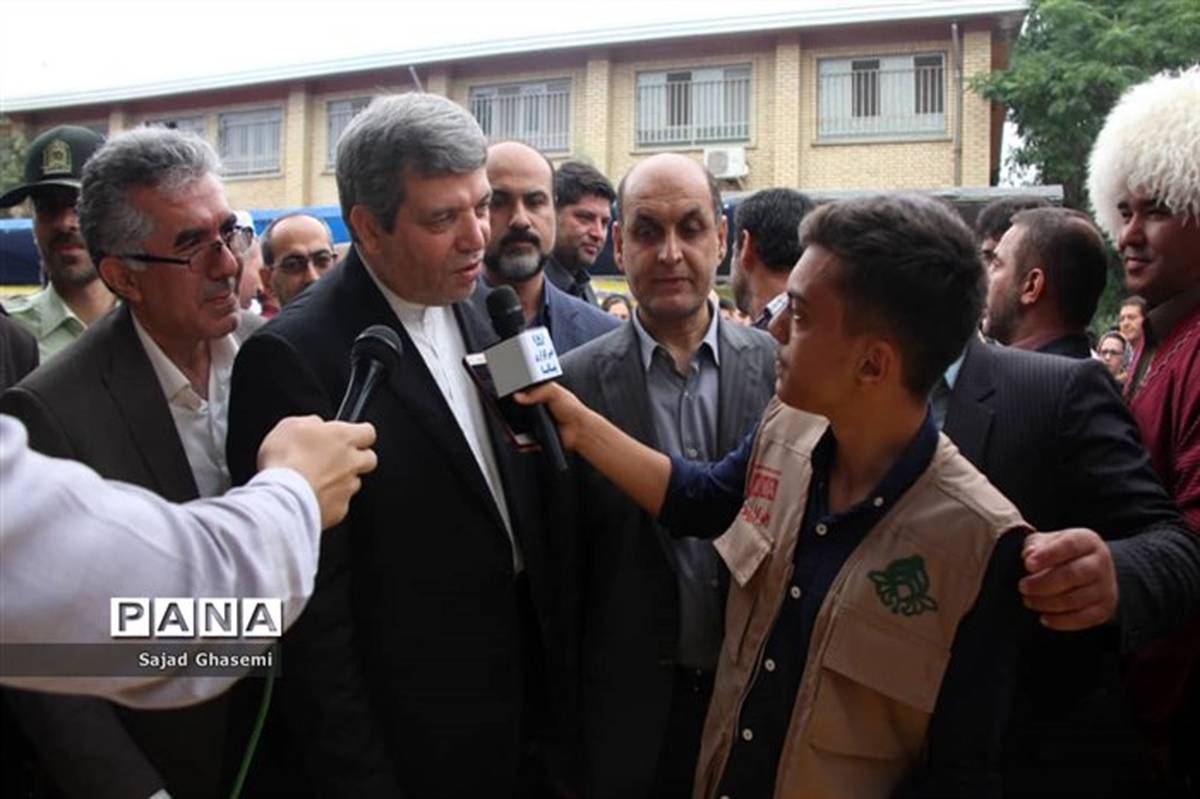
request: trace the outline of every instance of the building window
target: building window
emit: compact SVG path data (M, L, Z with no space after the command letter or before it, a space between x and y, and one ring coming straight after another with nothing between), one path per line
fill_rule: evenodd
M636 140L638 146L675 145L689 145L716 142L748 141L750 136L751 66L736 66L639 73L637 77L637 107Z
M280 108L224 113L219 116L218 150L223 163L226 175L235 176L279 173L281 166L282 112Z
M917 138L943 136L946 132L945 99L945 56L941 53L855 59L823 59L818 64L818 139L857 139L905 137Z
M566 79L549 81L472 88L470 94L470 109L490 142L505 140L520 140L543 152L567 152L570 148L570 83Z
M337 144L346 127L352 119L369 105L371 98L366 97L332 101L327 103L327 151L326 166L331 167L335 165Z
M173 117L146 120L146 126L160 126L184 132L192 133L203 139L207 137L207 127L205 117L201 115Z

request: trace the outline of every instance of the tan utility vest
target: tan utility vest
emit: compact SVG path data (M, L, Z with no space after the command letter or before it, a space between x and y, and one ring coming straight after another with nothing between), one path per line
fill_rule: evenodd
M776 777L775 797L825 799L887 797L923 756L927 726L935 706L959 622L974 603L997 539L1014 528L1029 530L1017 510L941 435L930 465L855 549L833 582L818 613ZM698 763L695 796L714 797L734 739L741 706L760 667L762 651L783 602L789 601L793 561L812 473L811 452L828 427L827 419L791 409L774 398L765 412L747 472L744 505L737 521L715 543L733 577L727 604L725 635Z

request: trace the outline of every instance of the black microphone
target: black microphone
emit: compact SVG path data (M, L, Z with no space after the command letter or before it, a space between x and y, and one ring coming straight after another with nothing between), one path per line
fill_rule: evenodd
M485 352L488 359L488 366L502 396L517 390L532 387L561 374L552 343L543 327L526 332L524 313L515 290L510 286L502 285L490 292L485 300L494 330L502 341ZM557 427L544 405L537 405L529 408L533 418L535 436L557 471L564 472L568 469ZM528 341L516 341L524 336Z
M397 370L403 350L402 343L397 333L387 325L372 325L361 332L352 345L351 354L351 376L335 420L357 423L361 421L372 396L379 383L383 381L389 373Z

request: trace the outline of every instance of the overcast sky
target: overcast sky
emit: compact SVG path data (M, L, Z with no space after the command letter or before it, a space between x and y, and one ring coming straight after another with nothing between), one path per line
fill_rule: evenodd
M879 0L595 0L422 0L413 3L396 0L206 0L0 0L0 97L6 99L114 87L446 45L665 22L795 12L808 3L821 7L877 4Z

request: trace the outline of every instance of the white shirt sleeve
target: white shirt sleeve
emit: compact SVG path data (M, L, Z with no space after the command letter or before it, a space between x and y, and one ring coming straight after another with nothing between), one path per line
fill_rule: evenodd
M24 425L12 417L0 415L0 644L111 643L109 626L110 598L120 596L167 597L281 597L285 627L296 620L312 592L320 546L320 511L311 487L297 472L273 468L257 475L248 485L218 497L174 505L139 487L103 479L81 463L45 457L29 449ZM3 683L38 690L98 695L136 707L169 707L203 701L229 688L237 677L171 678L161 675L126 677L33 677L0 675Z

